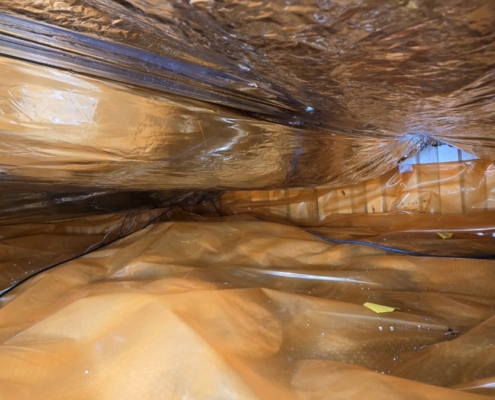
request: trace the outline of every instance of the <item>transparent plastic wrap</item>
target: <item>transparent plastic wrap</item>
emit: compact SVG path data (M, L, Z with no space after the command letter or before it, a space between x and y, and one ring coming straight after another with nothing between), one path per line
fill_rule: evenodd
M31 223L1 226L0 235L0 296L14 286L30 278L38 273L61 263L97 249L117 239L142 229L162 215L167 210L161 209L146 210L69 219L61 219L36 223Z
M220 219L162 223L140 231L102 249L40 274L0 298L0 399L49 399L68 398L117 399L154 398L181 399L324 399L482 399L494 395L495 365L494 321L495 293L492 282L495 277L495 261L406 256L367 246L330 244L296 227L234 217ZM373 303L391 308L393 312L377 314L362 304ZM427 215L411 215L420 227ZM457 226L473 224L470 216ZM487 217L484 224L487 229L495 230ZM417 242L416 251L426 250Z
M495 154L492 136L494 120L495 9L492 0L442 0L304 1L294 4L283 1L182 2L168 3L153 0L109 1L102 0L34 1L9 0L2 2L0 20L0 52L3 56L0 134L2 165L5 179L41 184L61 183L130 190L282 188L323 184L344 185L382 175L415 151L436 139L492 160Z
M194 205L218 195L217 193L193 192L148 192L144 191L128 192L124 191L120 192L67 192L67 187L59 187L60 191L51 191L34 193L26 192L25 188L9 185L0 196L0 226L7 225L50 221L54 219L66 219L84 216L100 215L127 212L136 212L163 208L172 205ZM49 188L53 190L57 190L57 186Z
M492 162L483 160L476 161L413 165L401 171L397 168L378 178L352 185L337 188L321 186L311 189L274 190L270 191L242 191L226 192L213 203L204 203L202 210L196 209L198 213L220 212L224 215L241 214L249 214L265 219L284 220L303 225L324 225L332 220L335 214L423 213L452 215L457 214L472 214L495 210L495 168Z
M0 2L0 336L0 399L286 399L481 399L495 396L495 253L493 246L495 227L492 203L495 111L495 3L491 0L368 0L234 1L84 0L4 0ZM412 167L414 171L402 174L392 168L435 141L447 142L486 159L463 164ZM212 218L186 213L201 199L207 212L251 214ZM229 192L218 202L206 191L270 189L261 193ZM255 216L284 220L284 224L256 220ZM180 201L182 208L161 208Z

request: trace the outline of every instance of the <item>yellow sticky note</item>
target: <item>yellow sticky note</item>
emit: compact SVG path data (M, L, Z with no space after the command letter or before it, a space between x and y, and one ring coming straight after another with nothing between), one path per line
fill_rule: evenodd
M392 312L397 309L397 308L386 306L368 302L367 302L363 304L363 305L376 313L383 313Z
M443 239L450 239L453 235L453 233L441 232L437 232L438 235Z

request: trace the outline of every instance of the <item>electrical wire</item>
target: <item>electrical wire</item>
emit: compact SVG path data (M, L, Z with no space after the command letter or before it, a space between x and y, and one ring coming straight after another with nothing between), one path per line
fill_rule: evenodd
M467 259L473 259L486 260L495 259L495 254L483 255L456 256L452 255L444 255L420 253L398 248L360 240L348 240L334 239L321 235L309 232L312 235L330 243L339 244L358 245L362 245L386 251L409 256L420 257L446 258ZM60 265L76 259L85 254L80 254L76 256L63 261L38 271L16 283L12 286L0 292L0 297L2 297L10 292L25 282L42 273L43 273ZM108 245L116 241L121 238L118 238L111 242L101 246L94 250L97 250L101 247Z
M377 243L369 242L361 240L348 240L334 239L321 235L309 232L313 235L327 242L338 244L361 245L379 249L404 255L419 257L447 258L470 259L495 259L495 254L481 255L456 256L452 255L447 255L429 254L416 252L398 248L389 246L382 245Z

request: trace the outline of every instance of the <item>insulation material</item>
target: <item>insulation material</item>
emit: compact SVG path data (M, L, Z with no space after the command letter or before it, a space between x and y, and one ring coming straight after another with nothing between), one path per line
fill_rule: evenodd
M285 80L292 96L313 107L322 125L337 130L364 136L385 137L403 137L411 135L419 139L423 136L460 147L470 153L493 159L493 136L495 81L495 3L490 0L345 0L260 1L255 3L241 0L218 5L212 1L193 2L193 6L176 7L185 15L193 17L204 12L217 24L244 44L243 49L254 48L251 66L263 72L275 74L279 80ZM142 10L155 1L132 0L132 4ZM212 47L220 52L222 46L212 39ZM380 153L381 145L372 151Z
M0 392L0 399L49 399L68 398L117 399L154 398L181 399L323 399L393 398L398 399L481 399L494 394L495 349L494 324L495 291L491 282L495 279L495 261L403 256L367 246L330 244L295 227L231 217L214 220L163 223L145 229L105 247L35 277L3 297L0 310ZM378 314L364 306L367 302L396 309L392 312Z
M383 173L390 169L401 155L412 151L417 144L412 140L362 138L358 140L348 135L336 136L255 119L239 112L213 104L153 92L4 58L0 58L3 76L0 80L0 129L1 185L22 184L33 191L52 189L54 185L61 185L73 191L130 190L184 190L243 189L315 184L330 181L342 183ZM388 148L366 159L362 157L379 143ZM339 156L329 161L328 154L337 149ZM357 163L363 163L357 172Z
M245 191L227 192L214 203L222 214L250 214L266 219L282 219L301 224L312 225L325 224L333 214L369 214L393 212L410 213L454 214L471 214L495 210L495 167L490 161L476 160L467 162L408 165L407 171L397 168L379 178L353 185L336 188L317 187L313 189L262 191Z
M415 0L407 1L389 0L301 1L296 4L279 1L188 2L85 0L50 1L6 0L0 6L0 64L2 69L0 107L0 153L4 180L44 186L60 183L67 185L131 190L210 189L273 189L331 184L338 186L353 184L382 175L429 143L439 141L452 144L475 155L493 159L495 32L495 9L492 0Z

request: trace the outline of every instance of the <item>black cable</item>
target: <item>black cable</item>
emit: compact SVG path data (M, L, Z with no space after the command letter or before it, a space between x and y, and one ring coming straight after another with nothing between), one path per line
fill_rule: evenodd
M0 292L0 298L7 294L25 282L38 275L49 270L58 266L76 259L82 256L87 253L83 253L75 256L71 258L67 259L55 264L48 267L42 269L23 279L9 287ZM99 248L94 249L98 251Z
M212 204L215 209L219 215L223 217L223 214L222 213L216 205L215 203L215 199L211 199Z
M334 239L321 235L309 232L307 232L329 243L341 244L362 245L383 250L385 251L397 253L410 256L421 257L446 258L469 259L477 259L484 260L495 259L495 254L472 256L457 256L441 255L420 253L398 248L382 245L376 243L358 240L348 240ZM0 292L0 298L12 291L23 283L40 274L58 266L76 259L87 253L83 253L40 270L16 283L12 286ZM101 247L109 245L122 238L118 238L108 243L103 244L92 250L93 251L99 250ZM159 217L150 222L150 223L159 218ZM164 215L161 213L160 217ZM149 223L146 227L150 225Z
M339 244L343 244L362 245L400 254L411 256L420 257L449 258L470 259L495 259L495 254L484 255L462 256L441 255L435 254L430 254L420 253L398 248L383 245L371 242L364 241L360 240L345 240L328 238L328 237L310 232L314 236L331 243Z

